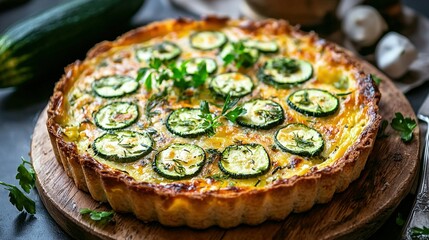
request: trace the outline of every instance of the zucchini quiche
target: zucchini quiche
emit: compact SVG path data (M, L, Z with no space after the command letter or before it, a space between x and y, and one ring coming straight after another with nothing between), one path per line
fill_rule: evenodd
M76 62L67 67L64 75L56 86L49 105L47 126L56 157L80 190L88 191L95 200L108 203L117 212L130 212L143 221L157 221L165 225L204 228L215 225L227 228L242 224L258 224L266 220L282 220L290 213L308 211L315 203L328 203L335 193L345 190L349 184L359 176L373 147L380 121L378 106L380 94L370 75L363 72L358 60L337 46L317 37L315 33L305 33L283 21L276 20L254 21L209 17L200 21L181 19L157 22L129 32L112 42L102 42L90 50L85 60Z

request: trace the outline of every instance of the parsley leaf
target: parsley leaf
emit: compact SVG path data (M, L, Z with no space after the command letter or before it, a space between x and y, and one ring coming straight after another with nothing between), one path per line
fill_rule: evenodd
M411 228L411 236L413 237L428 237L429 235L429 228L425 226L421 228L417 227L415 227ZM427 238L423 238L425 239Z
M106 223L111 221L113 217L114 213L113 211L99 211L93 210L86 208L80 209L80 215L85 215L89 214L90 218L95 221L99 221L102 223Z
M188 63L185 61L178 66L174 63L169 66L169 69L172 73L173 85L181 89L186 89L192 87L196 88L204 84L206 80L208 77L208 73L206 67L206 63L204 62L200 62L197 66L198 70L196 73L192 74L188 74L186 64Z
M401 138L404 142L408 142L412 140L413 135L413 131L416 127L417 125L416 121L410 118L404 118L404 117L401 112L396 112L394 117L390 123L392 128L400 133Z
M149 67L157 70L161 67L162 63L163 63L161 59L157 58L151 58L149 63Z
M154 71L148 68L140 68L138 71L136 79L136 81L140 82L143 78L143 82L145 86L145 88L149 91L153 90L152 89L153 72Z
M247 48L242 41L237 41L239 42L233 42L229 45L228 45L223 49L224 53L221 53L225 65L227 65L233 62L235 62L237 68L244 67L249 67L256 63L256 62L258 58L259 54L258 50L251 48Z
M21 211L25 208L25 211L31 214L35 214L36 212L35 202L31 199L27 197L24 193L15 186L0 181L0 185L4 185L5 189L9 191L9 199L12 204L15 205L18 210Z
M207 121L205 121L208 125L209 130L208 132L209 136L211 136L215 134L215 132L216 128L222 125L221 122L218 121L220 117L221 116L218 116L214 117L212 113L210 111L208 102L203 100L203 101L200 102L200 109L202 113L200 116L200 117L205 119Z
M380 85L380 84L382 80L381 78L374 74L371 74L371 77L376 84L376 85Z
M228 94L225 100L222 110L222 115L224 114L238 103L239 99L240 98L233 98L232 100L230 94Z
M230 95L228 95L222 108L222 113L218 116L214 116L210 111L208 102L204 100L200 102L200 109L202 113L200 116L206 120L207 124L209 124L210 128L209 135L214 135L216 128L222 125L222 123L218 121L222 116L226 118L230 121L235 123L236 119L240 116L246 113L245 109L241 107L237 107L231 110L238 102L239 100L238 98L231 100L231 99Z
M380 125L379 130L378 128L377 138L385 138L389 136L385 133L385 129L386 129L388 125L388 121L387 120L383 120Z
M400 213L399 212L396 218L396 224L399 226L403 226L405 224L405 220L403 218L402 214Z
M235 123L237 118L242 115L246 113L247 112L246 109L245 109L241 107L238 107L228 112L224 115L228 120Z
M32 188L34 188L35 184L35 173L31 166L32 166L30 162L27 161L22 157L21 156L22 164L19 165L17 169L18 172L16 176L16 179L18 179L20 185L25 192L29 193ZM28 170L25 166L25 164L28 164L30 167Z

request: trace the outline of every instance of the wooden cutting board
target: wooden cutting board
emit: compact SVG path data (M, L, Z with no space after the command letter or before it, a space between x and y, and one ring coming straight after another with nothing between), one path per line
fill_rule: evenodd
M256 226L241 226L227 230L215 227L204 230L196 230L185 227L169 228L156 223L144 223L136 219L130 214L115 214L114 222L106 225L102 225L80 215L78 209L87 208L102 210L110 210L109 206L100 203L93 200L90 195L77 189L72 181L66 174L55 158L49 139L45 124L47 117L45 110L39 118L34 131L31 148L31 154L33 165L37 175L36 185L41 198L46 208L58 224L74 238L105 239L221 239L362 239L368 237L379 228L408 193L415 177L419 158L419 129L415 129L412 143L404 144L396 133L388 126L387 132L390 136L376 141L374 149L360 178L351 184L345 192L336 194L329 204L317 205L307 212L298 214L293 214L283 221L279 222L270 221ZM365 64L368 71L374 73L383 78L381 85L382 99L380 105L382 117L390 121L393 117L395 112L401 112L405 115L417 119L410 105L402 93L382 74L369 64Z

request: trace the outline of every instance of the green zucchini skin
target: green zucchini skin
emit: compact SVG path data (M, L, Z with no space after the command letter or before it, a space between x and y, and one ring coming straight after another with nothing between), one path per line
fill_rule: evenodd
M181 137L188 138L193 138L205 134L209 131L211 127L207 121L203 118L199 116L203 113L197 108L180 108L171 112L166 121L166 128L172 133Z
M16 24L4 32L0 38L0 88L20 85L30 81L60 74L64 66L78 58L82 57L88 49L96 43L115 36L126 30L130 19L134 15L144 2L144 0L127 0L126 4L121 0L73 0L57 6L39 15Z
M116 130L125 128L133 124L137 121L140 114L139 112L138 105L130 102L114 102L104 106L97 111L94 115L94 119L96 126L104 130ZM123 116L127 114L129 115L129 119L120 119L120 116Z
M218 163L220 170L233 178L239 179L243 179L255 177L263 175L268 172L270 167L271 163L269 155L261 144L252 143L251 144L235 145L231 145L226 148L222 153L222 159ZM237 161L237 157L241 159L242 157L246 160L251 159L248 161L253 161L254 167L260 167L257 169L242 169L249 164L247 162ZM234 169L234 167L237 168L239 169Z
M200 147L196 145L183 143L175 143L157 153L153 162L152 167L154 171L163 177L172 180L177 180L189 178L196 176L200 172L204 165L206 160L206 155L204 150ZM182 151L186 152L187 157L183 158L183 153L179 154L179 158L176 158L177 155L174 155L173 159L165 159L172 153L169 149L173 149L173 152ZM165 152L167 156L163 156ZM173 168L169 170L167 167ZM180 171L178 170L183 169Z
M132 162L137 160L148 154L152 149L153 145L153 141L149 134L137 132L129 130L118 130L114 131L107 132L95 139L92 145L92 148L95 154L107 160L117 162L123 163ZM104 144L102 142L109 141L116 143L117 147L121 149L115 153L109 151L105 152L103 148ZM125 138L125 143L122 145L129 144L127 140L134 139L139 144L134 144L134 146L121 146L121 143ZM130 151L137 148L135 152Z
M244 74L237 72L233 72L229 73L224 73L217 75L213 77L209 84L209 88L217 95L226 98L229 93L231 97L242 97L247 95L251 93L255 87L253 82L251 78ZM236 81L240 78L240 82ZM236 84L242 84L241 85Z
M284 151L293 154L305 157L310 157L319 155L323 150L325 144L322 135L318 131L303 124L299 123L290 123L284 127L279 129L275 134L274 142ZM294 140L296 145L294 146L288 142L283 141L279 140L279 134L289 134L287 133L295 135L296 138L301 138L301 141ZM299 134L300 132L308 135L312 135L311 138L305 139L304 135L300 136ZM281 133L284 129L285 133Z
M270 59L258 70L257 75L258 79L263 82L278 88L291 88L297 85L302 84L311 79L313 75L313 69L312 65L308 61L296 59L286 58L282 58ZM296 64L297 69L291 73L285 72L280 71L273 66L279 65L283 62L292 62Z
M280 104L276 103L275 101L264 99L253 99L243 104L242 107L246 110L246 114L239 116L236 120L239 125L246 127L257 129L263 129L265 130L270 129L282 123L285 119L284 115L284 111ZM258 122L252 121L252 116L258 116Z
M308 116L319 117L324 117L329 116L335 114L338 110L340 104L338 98L331 93L325 90L309 88L310 89L301 89L294 92L288 96L287 101L288 104L291 108L300 113ZM306 104L294 100L295 96L300 96L301 93L304 94L306 93L308 97L306 98L311 98L310 94L311 95L319 94L320 95L324 95L329 101L324 100L324 105L328 105L329 108L324 108L326 107L317 103L316 102L316 106L312 101L310 101ZM311 109L311 105L321 108L315 110ZM333 106L329 106L328 103L334 104Z
M190 44L192 48L204 51L207 51L216 49L222 47L228 40L225 34L221 32L217 31L201 31L191 34L190 38ZM193 40L205 35L212 35L209 37L216 37L217 42L213 43L214 44L205 45L201 43L196 42Z

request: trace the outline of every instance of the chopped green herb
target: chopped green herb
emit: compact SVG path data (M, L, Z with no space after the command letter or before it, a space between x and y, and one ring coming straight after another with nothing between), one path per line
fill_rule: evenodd
M410 118L404 118L404 117L400 112L396 112L394 118L393 118L391 123L390 123L392 128L400 133L401 138L404 142L408 142L412 140L413 136L413 130L415 129L417 125L416 121Z
M388 126L388 122L387 120L383 120L380 125L379 130L378 128L377 138L385 138L389 136L385 133L385 131L386 127Z
M297 103L301 105L307 106L311 104L312 103L310 99L309 100L309 95L307 91L303 91L303 94L299 96L303 96L300 98L302 99L297 102Z
M299 135L294 133L293 139L296 143L296 147L297 146L301 148L313 147L314 146L314 142L313 141L304 139L301 135L300 137Z
M113 211L99 211L93 210L86 208L84 208L79 211L81 215L85 215L89 214L90 218L95 221L98 221L102 223L106 223L112 221L112 220L114 213Z
M284 58L277 58L279 59L275 59L272 63L272 67L280 73L284 75L290 75L299 71L299 65L298 61L294 59Z

